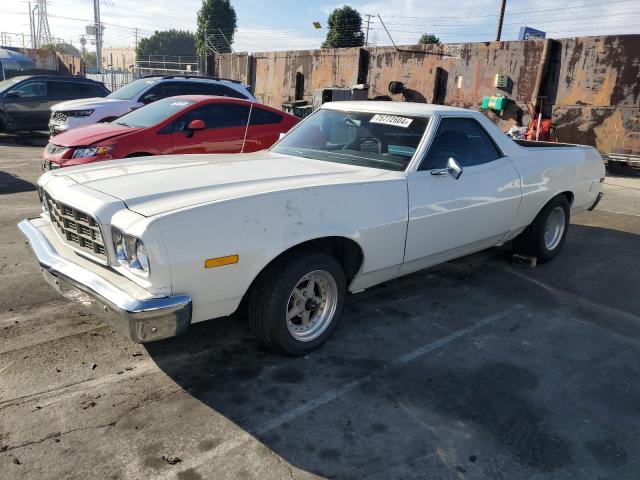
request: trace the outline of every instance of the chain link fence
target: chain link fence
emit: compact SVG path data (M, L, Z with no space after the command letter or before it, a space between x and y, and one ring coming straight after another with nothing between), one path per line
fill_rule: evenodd
M104 83L109 90L113 91L133 81L144 77L153 76L199 76L200 72L198 58L194 56L149 55L136 60L136 66L132 69L106 69L101 73L87 73L85 77Z
M101 73L87 73L85 78L87 78L101 82L111 91L117 90L117 89L142 77L137 71L107 70Z

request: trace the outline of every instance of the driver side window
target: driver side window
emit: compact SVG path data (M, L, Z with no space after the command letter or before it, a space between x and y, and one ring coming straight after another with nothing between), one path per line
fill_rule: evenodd
M27 82L11 90L12 93L17 93L19 98L25 98L46 97L46 83L43 81L33 81L31 82Z
M421 165L419 170L428 170L445 168L449 158L453 157L462 168L487 163L502 157L502 154L486 132L478 122L471 118L443 118L440 122L436 135Z
M141 99L150 95L155 96L154 101L155 101L170 97L184 94L183 90L181 87L180 83L174 82L165 82L154 86L146 92L140 96Z
M245 127L248 121L249 107L243 104L207 104L189 111L175 122L174 131L183 131L192 120L197 119L204 121L206 129L216 129L234 127Z

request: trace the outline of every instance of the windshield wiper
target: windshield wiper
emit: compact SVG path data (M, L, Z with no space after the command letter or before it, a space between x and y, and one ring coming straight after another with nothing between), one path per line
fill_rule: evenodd
M133 125L128 124L124 122L115 122L116 124L131 128L133 128Z

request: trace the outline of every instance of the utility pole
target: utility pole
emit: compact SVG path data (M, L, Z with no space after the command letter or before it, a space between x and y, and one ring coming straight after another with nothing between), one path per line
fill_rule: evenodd
M503 24L504 16L506 5L506 0L501 0L501 3L500 12L497 30L496 41L500 41L501 39L502 28Z
M137 52L138 42L138 36L139 28L135 27L133 28L134 32L135 42L135 48Z
M37 48L36 35L35 19L34 14L37 8L36 4L32 9L30 0L28 4L29 14L30 36L30 46L33 50Z
M370 26L371 14L367 14L366 16L367 18L366 32L365 39L365 46L368 46L369 30Z
M103 37L102 27L100 19L100 5L99 0L94 0L94 20L95 28L96 50L96 65L98 72L102 73L102 41L103 43L102 35Z
M29 24L30 30L30 47L34 49L34 40L33 19L31 6L31 2L29 0L28 5Z

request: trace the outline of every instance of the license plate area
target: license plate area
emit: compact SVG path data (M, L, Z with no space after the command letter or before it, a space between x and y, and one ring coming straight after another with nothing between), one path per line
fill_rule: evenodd
M86 307L90 308L95 306L96 301L91 297L82 291L65 282L60 280L54 275L45 269L42 270L45 281L62 296L77 303L79 303Z

